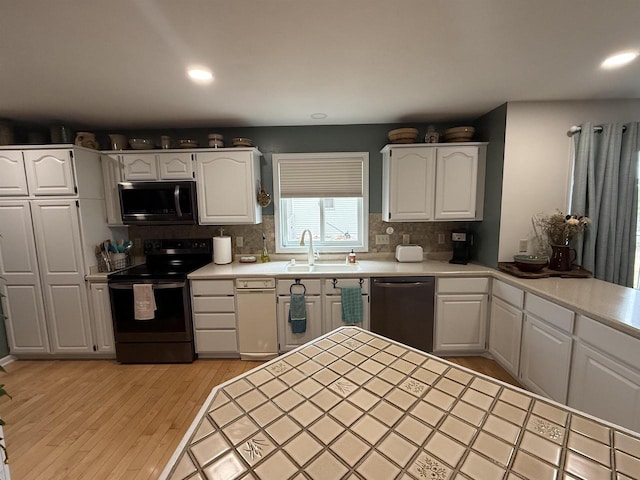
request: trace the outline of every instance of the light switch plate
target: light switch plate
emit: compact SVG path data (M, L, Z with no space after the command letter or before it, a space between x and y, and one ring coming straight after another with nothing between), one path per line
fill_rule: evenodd
M528 240L526 239L522 239L520 240L519 241L519 250L518 248L519 253L526 253L528 249Z
M235 242L237 247L243 247L243 237L241 236L236 236L236 242Z
M382 245L389 244L389 235L376 235L375 237L375 241L377 245Z
M402 237L402 243L405 244L405 245L410 243L410 234L403 234Z

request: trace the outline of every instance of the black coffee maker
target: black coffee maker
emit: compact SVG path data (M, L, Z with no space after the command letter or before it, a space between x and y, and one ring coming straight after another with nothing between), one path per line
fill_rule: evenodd
M457 230L453 230L451 234L453 252L453 256L449 263L456 264L467 264L470 258L471 251L471 247L473 243L473 234L465 229L461 229Z

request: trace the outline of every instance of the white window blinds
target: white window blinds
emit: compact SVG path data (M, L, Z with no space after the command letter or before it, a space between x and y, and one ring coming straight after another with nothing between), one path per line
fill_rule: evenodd
M356 153L308 154L274 154L273 158L277 173L280 193L280 198L297 198L306 197L310 198L333 197L362 197L365 190L364 183L368 157L368 152L354 152Z

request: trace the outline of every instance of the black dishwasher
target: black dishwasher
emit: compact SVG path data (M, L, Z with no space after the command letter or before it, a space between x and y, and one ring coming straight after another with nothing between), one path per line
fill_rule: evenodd
M370 316L371 330L386 337L426 352L433 352L435 277L376 277L372 280L371 297L371 312Z

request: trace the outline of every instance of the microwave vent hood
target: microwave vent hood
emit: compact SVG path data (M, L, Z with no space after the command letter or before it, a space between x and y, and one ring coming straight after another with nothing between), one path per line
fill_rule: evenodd
M196 186L195 181L164 181L160 182L154 181L146 182L122 182L118 184L119 197L123 224L128 225L184 225L197 223L197 209Z

